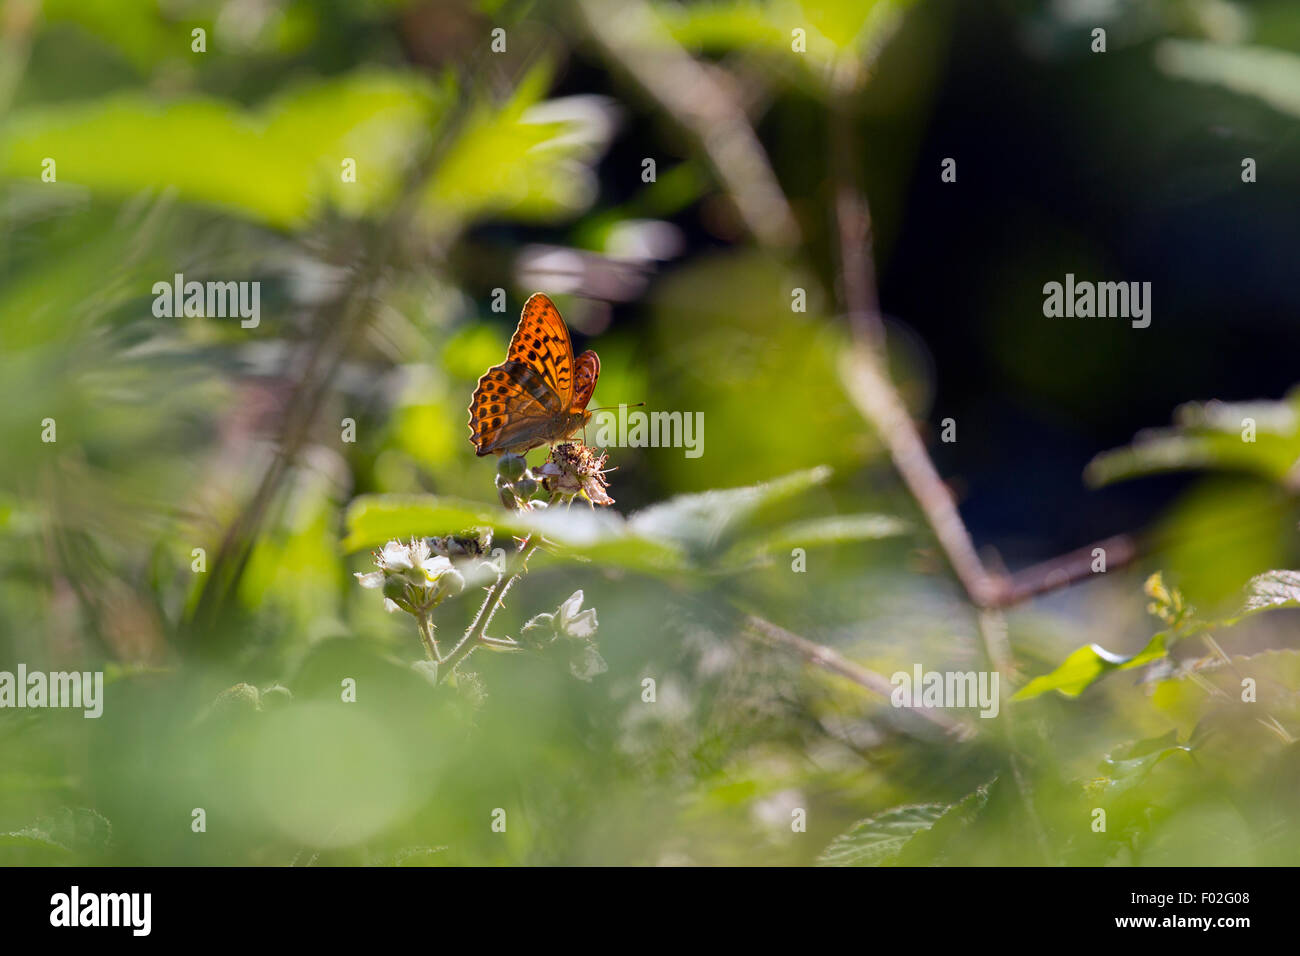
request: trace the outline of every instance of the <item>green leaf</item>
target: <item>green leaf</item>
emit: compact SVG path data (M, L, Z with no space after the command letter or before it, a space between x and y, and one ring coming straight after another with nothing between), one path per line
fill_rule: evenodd
M1185 40L1164 40L1156 46L1155 60L1158 67L1169 75L1186 80L1219 85L1235 93L1256 97L1278 111L1300 118L1300 57L1293 52L1258 46L1233 46L1220 43Z
M513 520L513 513L490 509L478 503L444 496L384 494L359 496L349 504L346 514L347 536L343 543L343 549L349 553L369 547L379 547L391 540L403 540L412 536L444 535L477 526L491 527L498 531L525 533L522 524Z
M805 30L806 54L795 59L800 62L806 61L809 69L819 71L842 56L874 52L895 26L898 16L908 3L891 0L821 0L815 3L779 4L749 0L713 0L702 3L656 3L655 8L675 40L690 49L709 51L743 50L748 53L763 51L782 56L788 61L792 46L792 27Z
M1300 459L1300 388L1280 401L1240 403L1209 402L1184 404L1175 411L1173 428L1148 430L1139 434L1131 445L1099 454L1087 466L1084 477L1095 487L1134 477L1175 470L1208 469L1251 473L1279 483L1290 480ZM1254 423L1254 441L1243 440L1246 419Z
M59 182L81 184L109 195L129 196L142 191L173 190L182 200L217 206L244 217L280 228L301 227L328 204L350 215L369 214L391 198L430 123L444 112L454 93L413 73L366 72L297 87L254 110L212 98L186 98L165 103L139 92L118 93L97 101L35 106L12 113L0 128L0 172L15 177L35 177L44 156L59 157ZM359 172L356 183L343 183L340 164L346 158L356 159Z
M933 865L943 861L952 842L959 832L971 825L983 812L989 802L991 790L999 779L995 776L947 808L931 827L917 832L906 844L896 861L897 865Z
M1118 748L1106 757L1103 763L1103 776L1089 785L1089 792L1098 796L1113 798L1130 790L1142 783L1158 763L1176 753L1191 753L1192 746L1177 744L1177 730L1172 730L1162 736L1134 742Z
M845 833L835 838L817 859L818 866L881 866L893 861L911 838L933 826L950 807L936 803L894 808L876 817L860 821Z
M386 541L417 536L441 535L469 527L491 526L497 539L504 533L515 535L541 534L558 557L587 559L650 572L665 572L684 568L682 552L672 542L638 534L616 513L580 508L559 508L529 513L495 510L460 499L428 495L374 495L357 497L349 506L346 515L347 535L342 547L350 552L369 547L381 547Z
M46 832L34 827L0 834L0 848L5 847L23 849L39 849L61 854L67 854L71 852L68 847L56 841Z
M1095 644L1076 650L1056 669L1031 681L1012 696L1012 701L1026 700L1055 689L1067 697L1076 697L1090 685L1110 672L1138 667L1164 656L1176 641L1216 627L1228 627L1249 616L1268 610L1300 607L1300 572L1291 570L1273 570L1252 578L1245 587L1246 597L1237 616L1214 622L1189 620L1175 630L1162 631L1154 635L1142 651L1130 657L1114 654ZM1158 574L1149 579L1148 586L1153 582L1160 583Z
M60 856L76 852L94 852L106 848L111 840L112 826L103 815L89 808L61 807L53 817L38 819L31 827L0 834L0 848L32 849L50 852Z
M389 540L444 534L466 528L488 526L500 534L542 534L558 557L591 560L651 573L673 573L700 567L733 570L747 558L791 540L802 546L875 538L900 533L905 526L891 517L875 515L842 516L797 523L775 532L771 539L755 536L726 561L719 560L761 508L789 498L826 481L830 474L829 468L816 468L751 486L678 496L623 519L616 511L578 507L559 507L528 513L499 510L461 499L428 495L371 495L358 497L347 507L344 551L378 548Z
M806 548L860 541L874 540L901 535L912 529L908 523L892 516L877 514L856 514L831 516L790 523L767 533L745 538L732 547L723 562L728 566L741 566L779 554L787 554L795 547Z
M1076 697L1094 682L1110 672L1138 667L1164 656L1174 636L1173 632L1163 631L1153 636L1146 646L1135 655L1127 656L1111 653L1095 643L1075 650L1056 670L1032 680L1013 695L1011 701L1031 699L1053 689L1068 697Z
M577 213L591 204L597 189L591 165L603 153L613 131L612 109L601 97L579 96L542 101L551 79L551 68L540 64L525 75L509 100L502 105L479 104L431 179L424 196L427 213L439 222L467 220L478 215L503 212L519 220L551 221Z
M111 196L130 196L142 191L171 190L183 201L211 205L262 224L285 229L301 228L330 209L358 218L377 214L392 202L416 156L458 93L448 81L434 84L418 73L368 71L299 86L252 111L225 100L193 97L166 102L139 92L120 93L97 101L42 105L15 112L0 126L0 173L25 179L38 176L44 156L58 157L59 183L81 184ZM585 209L596 193L591 165L605 151L613 126L609 107L598 97L573 97L544 101L551 71L541 65L528 73L505 103L476 103L424 189L425 219L446 231L461 227L476 216L505 213L526 220L551 220ZM342 181L343 160L356 161L356 181Z
M740 526L748 522L760 508L797 495L828 480L831 473L830 468L820 467L795 473L767 482L737 488L680 495L634 514L628 521L635 531L647 536L674 541L698 560L702 561L722 550Z
M1300 571L1290 570L1272 570L1252 578L1247 584L1245 589L1247 596L1238 617L1231 619L1234 624L1236 620L1264 611L1285 608L1300 607Z

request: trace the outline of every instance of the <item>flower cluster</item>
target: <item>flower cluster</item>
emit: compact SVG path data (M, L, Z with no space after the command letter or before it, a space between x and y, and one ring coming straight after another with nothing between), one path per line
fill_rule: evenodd
M553 612L536 615L525 625L518 640L487 633L510 587L527 572L527 558L545 542L537 530L523 535L513 559L499 563L486 560L494 542L492 528L476 527L448 535L389 542L373 556L377 570L354 575L364 588L381 589L388 611L402 610L414 616L427 659L414 665L435 684L454 673L459 664L479 646L496 651L537 651L554 644L563 649L573 675L586 682L608 669L595 644L596 610L582 609L583 591L577 591ZM520 454L504 454L499 460L495 483L501 503L511 511L533 511L580 498L597 507L613 504L605 477L606 455L575 441L553 446L547 460L534 472ZM488 580L486 599L464 635L452 644L440 647L432 612L445 599Z
M429 540L413 537L407 545L397 541L389 541L382 550L373 555L378 571L355 574L362 587L370 589L382 588L387 611L402 610L417 616L425 614L448 597L460 592L464 586L464 578L446 555L433 553Z
M607 454L594 450L579 442L567 442L553 447L546 461L537 469L529 469L523 456L511 454L502 455L498 466L496 485L503 505L512 510L537 510L556 503L571 503L576 497L598 506L612 505L615 501L607 493L608 483L605 477ZM534 499L540 489L545 498Z

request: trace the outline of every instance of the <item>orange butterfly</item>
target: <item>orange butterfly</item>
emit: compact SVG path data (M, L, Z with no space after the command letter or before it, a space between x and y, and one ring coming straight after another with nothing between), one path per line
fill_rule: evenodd
M592 414L585 409L592 395L600 370L599 358L591 349L574 358L569 332L556 306L546 294L535 293L525 302L520 321L511 340L506 361L488 370L480 379L469 406L471 439L478 455L512 453L521 454L540 445L562 441L587 424Z

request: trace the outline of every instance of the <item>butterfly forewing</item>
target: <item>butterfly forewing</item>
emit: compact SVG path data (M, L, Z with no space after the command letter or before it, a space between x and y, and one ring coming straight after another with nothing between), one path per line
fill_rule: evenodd
M558 397L561 407L569 408L573 395L574 356L568 330L557 308L549 297L541 293L534 293L524 304L520 321L510 343L507 358L521 363L537 371Z

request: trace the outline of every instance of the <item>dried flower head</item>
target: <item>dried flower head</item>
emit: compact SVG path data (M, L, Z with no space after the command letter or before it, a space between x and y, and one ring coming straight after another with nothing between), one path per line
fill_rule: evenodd
M605 478L607 454L603 452L599 453L581 443L572 442L558 445L553 448L548 459L537 471L542 480L542 486L555 499L571 502L575 497L582 497L594 505L605 506L612 505L615 501L607 493L608 482Z
M489 527L469 528L459 533L432 537L427 540L434 554L449 558L482 557L491 551L493 530Z

